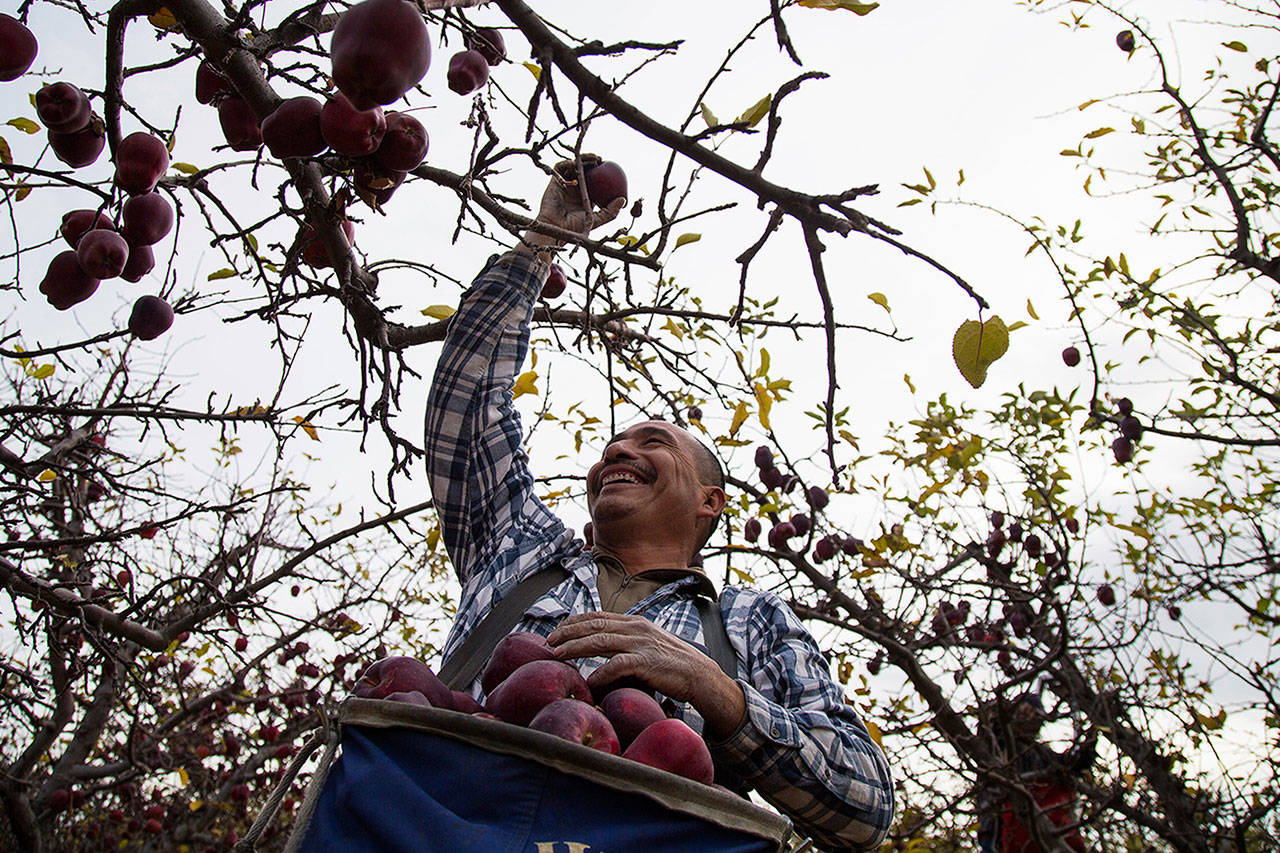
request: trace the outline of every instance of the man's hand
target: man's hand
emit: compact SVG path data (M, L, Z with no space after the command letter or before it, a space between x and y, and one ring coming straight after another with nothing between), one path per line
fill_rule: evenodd
M603 656L610 658L588 678L592 686L604 685L627 676L635 677L673 700L689 702L707 722L707 733L714 739L725 739L739 729L746 714L745 697L740 686L726 675L713 660L690 644L639 616L604 612L569 615L547 638L560 658L567 659Z
M593 154L583 154L579 161L562 161L554 167L552 176L542 197L537 218L538 222L584 236L594 228L613 220L625 205L626 198L618 198L606 208L594 209L587 196L581 177L583 173L601 162L601 158ZM565 242L552 236L533 231L527 231L523 242L536 246L559 247Z

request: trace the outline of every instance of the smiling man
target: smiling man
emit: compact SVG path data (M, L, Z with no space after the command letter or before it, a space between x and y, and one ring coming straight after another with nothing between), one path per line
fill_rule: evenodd
M661 420L635 424L612 437L587 475L587 501L594 528L594 547L588 548L537 498L510 389L527 353L533 304L547 278L556 241L531 230L516 250L492 259L467 292L450 325L425 413L427 465L445 544L463 586L458 615L443 652L448 659L503 598L548 567L560 566L564 577L527 607L514 629L545 635L563 659L576 661L594 686L635 677L669 699L675 714L704 735L717 765L717 781L740 791L755 789L821 845L836 849L874 848L887 834L894 811L893 783L886 759L831 677L829 663L802 623L776 595L747 588L716 589L704 572L688 565L711 534L725 502L723 474L717 457L689 432ZM584 211L578 188L556 174L543 197L538 220L580 234L615 217L624 199L601 211ZM711 657L701 601L716 601L734 661L725 667ZM479 696L478 677L468 688Z

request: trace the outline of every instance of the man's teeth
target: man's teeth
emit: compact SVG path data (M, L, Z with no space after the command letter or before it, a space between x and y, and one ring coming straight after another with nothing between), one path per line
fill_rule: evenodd
M627 473L617 472L608 475L602 479L602 486L611 484L617 482L627 482L635 484L642 484L642 481L637 477Z

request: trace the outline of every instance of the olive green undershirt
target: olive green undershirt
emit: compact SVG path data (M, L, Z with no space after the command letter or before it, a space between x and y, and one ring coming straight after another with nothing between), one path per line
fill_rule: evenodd
M690 569L657 569L628 575L621 563L611 557L596 552L595 559L598 568L597 585L602 610L607 612L624 613L666 584L697 571Z

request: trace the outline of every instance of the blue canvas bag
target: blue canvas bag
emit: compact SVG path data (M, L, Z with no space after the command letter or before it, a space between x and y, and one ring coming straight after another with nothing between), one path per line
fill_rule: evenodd
M417 853L686 853L774 853L785 849L792 832L789 820L729 792L539 732L455 712L380 700L350 699L343 707L340 719L340 756L331 747L312 779L285 849L305 853L337 851L413 851Z

